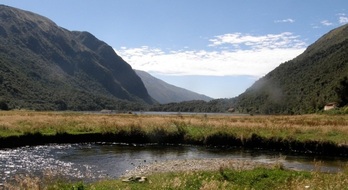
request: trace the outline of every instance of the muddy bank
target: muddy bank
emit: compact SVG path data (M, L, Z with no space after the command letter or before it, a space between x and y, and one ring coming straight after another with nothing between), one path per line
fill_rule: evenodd
M39 133L33 133L25 134L20 136L0 137L0 148L11 148L23 146L28 146L41 145L53 143L59 144L74 143L110 142L136 144L149 144L147 143L166 144L186 144L206 146L217 147L238 147L248 149L260 149L277 151L289 153L298 153L319 155L332 156L339 156L344 157L348 156L348 145L339 145L332 142L318 141L300 141L293 139L284 139L275 137L271 138L265 138L253 133L250 138L239 138L232 135L220 132L206 136L203 140L196 140L186 136L184 132L171 133L167 133L160 131L148 134L139 130L134 131L121 131L117 133L98 133L76 134L60 133L53 135L43 135Z

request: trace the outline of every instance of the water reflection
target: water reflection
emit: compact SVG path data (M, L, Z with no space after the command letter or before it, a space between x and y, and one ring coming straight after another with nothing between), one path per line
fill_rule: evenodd
M325 158L297 155L281 155L278 153L267 151L250 151L231 149L219 149L188 146L134 146L118 144L109 144L97 143L95 144L78 144L56 145L50 145L30 147L24 147L13 149L0 150L0 167L2 172L0 174L0 184L12 179L15 175L24 174L42 175L47 171L55 173L71 179L93 180L108 177L115 178L119 177L127 170L135 169L135 167L154 162L178 159L224 158L252 160L267 163L281 162L287 168L306 170L315 170L315 163L319 161L323 162L321 169L323 171L332 172L339 171L347 162L348 158Z

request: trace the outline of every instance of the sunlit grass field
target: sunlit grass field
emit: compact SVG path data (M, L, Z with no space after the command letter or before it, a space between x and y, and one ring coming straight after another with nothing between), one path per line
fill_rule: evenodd
M156 189L190 189L211 190L220 189L224 190L233 189L258 189L262 190L275 189L335 189L348 189L348 173L328 174L313 172L304 172L284 170L278 168L272 169L259 168L251 170L243 170L239 171L226 169L220 169L219 171L170 173L159 175L153 175L149 177L149 181L143 184L136 183L126 184L116 180L103 181L91 184L80 184L80 186L86 189Z
M19 136L30 133L39 133L45 135L54 135L60 133L76 134L95 133L117 133L121 131L125 131L138 130L146 134L149 134L160 131L162 133L176 133L180 130L184 130L185 134L185 138L194 141L203 141L208 135L220 133L229 134L242 139L249 138L253 134L266 138L276 138L293 139L301 141L313 140L314 141L329 141L339 144L348 144L348 115L307 115L285 116L238 116L232 115L228 116L222 115L186 115L182 114L174 115L147 115L125 114L91 114L72 112L42 112L20 111L7 111L5 112L0 112L0 137Z
M66 180L53 177L48 175L42 178L22 177L18 177L14 182L5 184L6 189L28 189L37 190L41 189L62 190L107 190L124 189L128 190L155 189L165 189L194 190L198 189L203 190L214 190L219 189L223 190L232 189L255 189L259 190L280 189L294 190L311 189L321 189L344 190L348 189L348 170L337 173L323 173L316 171L309 172L307 171L301 171L285 170L280 165L273 168L266 168L260 167L249 170L245 170L241 167L239 170L226 168L221 167L218 171L204 171L172 172L150 175L145 182L124 182L120 179L109 179L86 183L87 182L70 182Z

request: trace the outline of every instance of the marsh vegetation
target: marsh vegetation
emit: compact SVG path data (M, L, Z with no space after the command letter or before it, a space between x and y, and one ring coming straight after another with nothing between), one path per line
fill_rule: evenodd
M0 139L2 147L11 146L22 146L26 143L36 144L55 143L102 142L148 143L171 144L191 144L213 146L229 146L251 148L256 148L304 152L309 153L347 155L348 115L310 115L282 116L208 115L185 115L181 114L173 115L147 115L125 114L91 114L72 112L41 112L19 111L11 111L9 112L0 112Z

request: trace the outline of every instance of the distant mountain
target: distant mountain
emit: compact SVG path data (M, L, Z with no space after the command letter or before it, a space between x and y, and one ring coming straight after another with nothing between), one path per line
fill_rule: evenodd
M116 54L110 46L87 32L70 31L60 27L50 20L42 16L29 12L6 6L0 4L0 101L4 102L11 108L46 109L65 110L63 109L78 110L124 109L129 105L136 107L147 104L152 104L153 100L148 93L143 83L130 66Z
M175 102L180 102L194 100L200 100L209 101L213 99L209 97L204 95L203 95L187 90L186 89L174 86L154 77L148 73L143 71L135 70L137 74L142 80L144 82L145 86L147 89L150 96L160 103L163 104Z
M327 33L313 44L306 49L304 53L292 60L282 64L262 78L256 82L248 89L244 93L237 97L236 107L239 111L246 112L268 114L289 114L310 113L323 109L324 105L331 102L336 102L342 106L348 104L348 25L344 25Z

